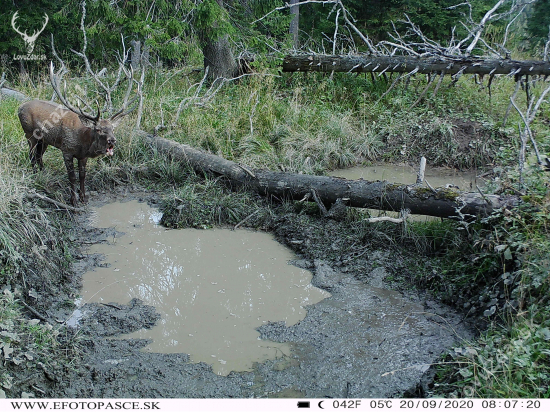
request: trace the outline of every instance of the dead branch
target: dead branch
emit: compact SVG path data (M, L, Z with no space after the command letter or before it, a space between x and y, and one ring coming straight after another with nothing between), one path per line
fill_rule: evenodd
M435 88L434 89L433 94L432 92L432 97L435 97L442 83L444 77L446 73L447 72L443 71L440 74L440 76Z
M415 107L422 99L432 84L435 78L435 76L431 74L429 74L429 79L427 84L425 88L417 99L411 106L411 108Z
M143 111L143 104L144 100L143 93L139 93L139 99L137 116L135 128L137 130L141 129L140 128ZM143 65L141 74L140 79L138 83L138 87L142 88L144 83L145 77L145 69L146 71L145 65Z
M208 76L209 66L207 66L203 78L197 83L190 86L186 92L187 96L182 99L179 105L170 127L175 127L183 110L191 105L199 107L204 107L208 105L210 101L214 98L221 88L228 82L235 81L247 76L259 75L262 76L272 76L279 77L278 75L274 75L258 73L246 73L236 77L227 79L225 78L219 78L213 81L209 88L201 95L204 84ZM159 130L166 128L163 125L159 125L154 129ZM191 94L193 89L195 90L191 96Z
M26 303L24 300L21 299L18 301L37 317L41 320L43 321L51 324L53 322L46 317L41 314L36 310Z
M426 165L427 162L425 157L423 155L421 158L419 169L417 176L416 184L419 185L420 185L424 182L424 178Z
M405 219L403 218L396 218L385 216L379 216L381 217L370 218L366 219L367 222L372 223L385 221L393 223L403 223Z
M524 124L524 128L520 130L520 138L522 143L520 151L520 181L522 177L523 163L525 159L525 150L526 136L528 136L530 140L536 155L538 164L542 166L543 162L538 147L531 130L530 126L534 119L541 105L545 100L546 95L550 92L550 83L540 95L536 102L534 96L530 99L526 112L522 112L515 102L514 99L515 95L510 98L511 104L516 110L520 116Z
M101 80L100 75L93 70L86 54L87 44L88 43L85 26L86 10L86 1L82 0L82 13L80 25L80 28L83 34L83 45L81 51L70 50L82 59L85 65L86 70L103 92L105 100L105 106L103 110L109 113L113 113L112 93L117 89L119 84L122 80L123 73L127 73L124 67L124 63L127 59L130 51L126 49L123 36L122 38L123 56L119 60L119 65L116 78L112 85L109 84Z
M71 211L76 212L80 212L85 211L85 208L80 208L74 207L58 201L37 193L30 193L26 195L26 197L32 199L37 199L45 201L54 205L62 209Z
M549 61L550 59L550 54L549 56L550 50L550 25L549 28L548 40L545 45L543 55L543 60L545 61Z
M513 106L513 104L511 101L507 108L505 115L503 119L503 126L505 126L511 109ZM513 101L515 98L519 90L520 86L520 80L518 79L516 79L516 84L515 89L511 97L511 100Z

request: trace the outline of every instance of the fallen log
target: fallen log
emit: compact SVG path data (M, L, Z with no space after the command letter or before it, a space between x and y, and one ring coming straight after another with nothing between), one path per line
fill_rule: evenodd
M550 61L518 61L507 59L485 59L473 57L432 57L420 58L412 56L379 56L359 55L353 56L321 55L313 54L311 55L287 55L283 61L283 72L309 71L328 72L386 72L409 73L413 72L426 74L441 73L452 75L457 73L487 75L499 74L520 76L525 75L550 75Z
M4 96L13 98L19 101L24 101L29 100L29 97L15 90L7 88L0 88L0 99Z
M449 188L428 189L412 185L403 185L380 181L350 180L334 177L318 176L251 169L215 155L198 150L189 146L143 132L138 132L151 147L176 161L188 164L198 173L218 177L225 177L229 185L235 189L244 188L263 195L275 196L280 199L305 200L312 201L317 197L327 208L336 203L337 199L342 199L347 206L394 211L408 209L412 213L446 218L464 216L468 218L486 216L497 208L514 206L519 200L514 197L504 197L479 193L462 193Z

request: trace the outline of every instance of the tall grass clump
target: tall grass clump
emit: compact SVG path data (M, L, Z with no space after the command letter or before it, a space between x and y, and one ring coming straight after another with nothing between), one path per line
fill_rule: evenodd
M428 96L423 103L411 108L417 95L412 84L409 89L397 88L380 100L387 87L382 79L374 81L367 77L339 74L329 77L320 73L298 74L278 76L267 71L224 84L216 94L208 94L215 87L201 82L201 73L192 73L186 76L175 76L169 72L160 70L150 75L152 84L147 93L143 127L150 132L159 124L172 126L160 135L253 167L285 170L313 174L366 162L383 161L416 163L421 156L427 157L429 166L443 165L458 168L479 168L496 160L505 149L514 145L508 135L499 129L499 121L506 111L509 93L513 92L513 82L495 80L491 88L492 97L470 79L462 79L454 86L446 78L437 96ZM420 78L411 82L421 88L424 81ZM180 107L181 112L176 125L174 115Z

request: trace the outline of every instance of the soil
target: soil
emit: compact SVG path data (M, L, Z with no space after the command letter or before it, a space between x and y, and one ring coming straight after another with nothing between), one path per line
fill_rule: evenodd
M259 328L262 339L290 343L292 350L291 355L257 364L251 372L232 372L227 376L216 375L206 363L191 363L188 354L160 354L140 351L149 341L136 339L119 339L117 335L153 326L161 318L154 308L136 300L106 304L87 304L77 310L68 300L78 297L81 275L92 267L103 265L103 256L86 254L86 245L106 241L114 235L115 229L97 229L89 226L87 213L81 213L74 221L81 249L70 272L53 293L41 297L40 311L54 325L64 322L60 336L61 343L76 346L75 359L71 365L56 365L36 371L12 370L20 379L6 395L20 398L24 391L38 397L73 398L245 398L251 397L376 398L423 395L429 387L433 373L431 367L447 350L473 336L473 328L464 319L463 315L417 290L393 290L387 283L388 277L404 276L406 270L400 245L378 238L375 231L351 237L345 223L330 219L290 213L277 217L271 228L278 240L292 249L298 255L294 265L312 270L314 285L330 292L332 296L307 308L306 319L288 328L284 323L269 323ZM108 202L137 199L155 206L161 201L158 194L132 191L123 187L114 195L90 192L90 206L99 206ZM394 313L396 306L409 314L404 318ZM361 252L352 246L361 243Z

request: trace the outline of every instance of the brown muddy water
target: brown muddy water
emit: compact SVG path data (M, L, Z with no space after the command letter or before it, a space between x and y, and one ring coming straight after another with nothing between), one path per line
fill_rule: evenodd
M372 166L363 166L345 169L334 170L328 174L332 176L339 177L351 180L363 179L368 181L385 180L392 183L415 184L417 177L417 170L411 166L407 165L381 164ZM457 187L462 191L476 191L476 185L482 187L485 180L477 176L480 172L470 170L466 171L459 171L454 169L442 168L431 168L427 167L425 171L425 180L433 187L443 187L450 185Z
M161 215L146 204L133 201L106 204L101 199L92 219L94 229L87 218L84 241L97 243L85 251L75 266L77 273L84 273L82 306L74 314L73 324L85 338L83 365L60 383L56 393L58 397L219 398L282 397L357 398L401 396L426 389L430 381L430 365L439 362L441 354L473 335L463 315L415 290L394 291L386 284L387 277L407 276L401 271L399 250L394 246L381 249L368 248L359 256L350 257L344 249L337 263L330 259L343 237L341 223L324 219L318 228L324 235L314 232L313 225L292 214L280 219L274 232L280 241L293 245L311 245L296 256L265 233L222 230L167 230L157 225ZM330 252L318 236L330 239ZM84 304L86 300L103 303ZM148 331L139 329L154 326Z
M371 166L361 166L345 169L340 169L329 172L329 176L341 177L350 180L356 180L361 179L369 181L380 181L384 180L392 183L403 184L412 184L416 183L417 175L417 170L411 166L407 165L380 164ZM461 171L441 167L433 168L427 167L425 171L425 179L424 186L427 188L426 181L433 187L453 187L461 191L477 191L476 185L483 188L485 180L477 176L482 172L470 170L466 171ZM383 211L372 209L366 209L371 216L387 215L393 217L398 217L400 213L388 211ZM423 215L409 215L409 220L420 222L438 220L436 217Z
M290 344L262 340L256 329L267 322L284 322L289 327L304 319L307 305L312 305L329 296L328 292L311 285L312 273L288 264L295 256L266 233L243 230L216 229L206 230L189 229L169 230L158 225L161 213L144 203L132 201L124 203L117 202L93 209L91 223L97 228L114 227L118 233L123 231L108 243L94 245L89 252L103 254L107 257L103 265L84 274L82 295L84 302L126 302L135 297L155 307L162 317L153 329L142 329L121 338L137 338L154 340L143 350L158 353L190 353L192 363L203 362L211 365L217 375L226 375L231 371L250 371L254 363L289 355Z

